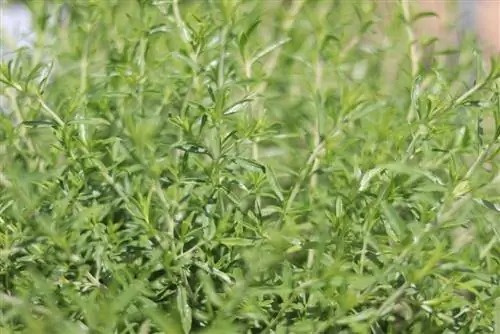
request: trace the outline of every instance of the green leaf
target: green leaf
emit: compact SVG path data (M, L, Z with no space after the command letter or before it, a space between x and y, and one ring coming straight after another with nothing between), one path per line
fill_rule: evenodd
M179 333L183 330L180 325L178 320L172 316L163 312L158 309L150 307L142 308L142 311L162 332L167 333Z
M494 313L494 318L495 334L500 334L500 297L497 297L495 300Z
M262 20L258 19L250 25L250 26L245 32L241 34L238 41L238 45L240 54L244 60L246 57L246 48L248 41L248 40L252 34L261 22L261 21Z
M225 238L219 239L219 242L229 247L239 246L240 247L246 247L250 246L255 245L256 240L251 239L237 238L236 237L232 238L231 237L229 238Z
M428 179L432 182L439 185L444 185L444 183L439 177L435 175L430 171L419 168L414 167L406 164L400 163L394 163L392 164L385 164L380 166L381 168L400 174L406 174L412 176L419 176L424 177Z
M204 147L200 145L192 143L183 143L181 144L175 145L174 148L176 148L182 151L198 154L205 154L210 156L210 154L208 150Z
M57 125L55 122L46 120L37 120L35 121L24 121L20 124L27 126L32 127L53 127Z
M483 199L474 199L475 201L485 207L498 213L500 213L500 204L496 204L490 201Z
M213 280L212 279L209 275L201 270L197 270L197 276L201 283L203 287L203 290L209 302L217 307L222 307L223 305L223 300L216 291Z
M212 88L213 87L208 86L208 91L210 98L214 104L217 100L214 92Z
M237 139L237 130L234 130L232 131L226 135L222 141L221 145L224 147L227 145L229 140L232 139Z
M328 45L330 41L334 41L338 42L340 41L336 36L329 34L328 35L324 37L321 43L320 50L318 51L323 52Z
M208 119L208 117L206 113L204 113L201 118L200 120L200 124L198 136L201 137L203 130L204 129Z
M283 192L280 186L276 176L273 170L270 166L267 166L267 171L266 176L270 186L274 193L278 198L282 203L284 200Z
M182 327L185 334L189 334L191 332L192 320L192 311L190 306L188 302L187 294L185 288L180 285L177 289L177 308L179 312L181 319Z
M255 63L257 61L261 58L265 56L270 53L276 49L289 42L290 40L291 42L291 38L285 38L271 45L260 52L251 59L251 64Z
M374 168L366 172L363 176L360 182L359 189L360 192L362 192L368 189L370 183L373 177L380 174L384 169L380 167L376 167L378 168Z
M238 112L244 109L244 107L250 102L254 100L250 99L244 99L242 100L237 102L233 104L224 110L223 113L225 115L230 115Z
M81 118L83 119L79 119L73 120L68 122L68 124L74 124L93 125L110 125L110 123L108 120L101 118Z
M438 15L434 12L420 12L412 17L411 22L412 23L413 23L421 19L428 17L438 17Z
M383 220L386 231L389 237L395 242L399 242L402 234L402 230L404 225L404 223L399 215L394 208L389 204L383 201L382 207L384 214L387 219Z
M253 171L259 171L263 173L266 173L266 167L259 163L254 160L246 158L233 158L232 161L238 165L248 170Z
M373 20L368 20L367 22L363 23L362 28L361 26L360 32L361 34L365 34L370 28L371 27L373 26L374 22Z
M45 65L41 63L36 65L33 68L24 79L25 81L25 88L27 91L27 86L29 83L30 82L35 79L39 76L41 71L43 70Z
M150 35L152 35L160 33L166 33L172 31L172 28L168 25L161 23L153 25L149 28L148 33Z
M471 191L471 187L469 182L466 180L459 182L455 187L453 191L453 196L456 198L462 196Z
M372 308L370 308L355 314L344 317L336 321L336 324L341 325L348 325L356 323L366 322L368 321L377 315L378 311Z

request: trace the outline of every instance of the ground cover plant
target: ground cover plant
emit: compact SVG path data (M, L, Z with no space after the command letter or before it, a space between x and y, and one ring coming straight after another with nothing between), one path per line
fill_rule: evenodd
M494 61L485 67L472 41L465 41L459 49L423 57L426 40L414 41L413 22L425 16L411 11L406 1L394 5L394 12L383 14L369 1L98 1L66 3L28 2L35 14L36 46L18 51L10 61L2 61L0 81L9 106L0 117L0 238L2 245L0 268L1 333L496 333L500 332L500 176L498 158L500 129L499 68ZM65 19L58 25L53 24L54 12Z

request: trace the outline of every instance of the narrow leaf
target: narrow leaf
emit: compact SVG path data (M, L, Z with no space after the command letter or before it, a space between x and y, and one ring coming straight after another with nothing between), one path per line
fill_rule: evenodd
M181 319L182 327L185 334L189 334L191 332L192 320L192 313L190 305L189 305L186 293L185 288L180 285L177 290L177 308L179 312Z
M497 212L500 213L500 204L496 204L491 202L487 200L481 199L474 199L476 202L487 208Z
M434 12L421 12L417 14L411 19L412 24L413 23L423 18L430 17L438 17L438 15Z
M404 225L404 223L399 215L393 207L393 206L389 204L384 202L382 206L384 214L387 219L383 221L387 233L391 238L395 242L399 242L402 234L402 228Z
M242 167L248 170L253 171L259 171L263 173L265 173L266 169L265 166L262 165L251 159L241 158L233 158L232 161Z
M24 121L20 124L27 126L34 127L51 127L56 126L56 123L52 121L42 120L36 120L32 121Z
M255 240L242 238L223 238L219 240L219 242L229 247L239 246L240 247L245 247L250 246L255 244Z
M370 170L364 174L360 182L359 192L360 191L365 191L369 186L370 182L372 178L380 173L383 169L384 168L378 167Z
M284 200L283 192L280 186L276 176L273 170L268 165L267 170L267 174L266 172L267 179L271 188L280 201L283 202Z
M260 24L261 20L257 20L243 33L241 35L238 42L239 52L240 50L240 54L244 59L245 57L245 50L247 42L251 35L259 24Z
M247 104L248 103L252 101L252 99L245 99L235 103L224 110L223 114L226 115L228 115L233 114L242 110Z
M205 147L192 143L184 143L182 144L176 145L175 148L176 148L183 151L198 154L205 154L210 155L208 151Z
M266 48L257 54L257 55L252 58L251 63L252 64L254 63L261 58L273 51L284 44L290 41L291 39L292 38L288 38L281 40L274 44Z
M74 124L93 125L110 125L110 123L108 120L101 118L84 118L80 119L74 120L68 122L68 124Z

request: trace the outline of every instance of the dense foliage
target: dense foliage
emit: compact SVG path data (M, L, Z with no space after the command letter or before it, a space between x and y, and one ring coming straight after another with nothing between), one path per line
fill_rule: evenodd
M2 333L341 333L493 333L500 314L500 178L497 154L500 148L500 106L499 69L494 62L486 69L472 41L465 41L461 48L417 58L411 46L425 51L424 40L411 43L413 18L395 4L393 12L380 12L371 1L143 1L95 0L65 4L31 1L38 43L31 49L19 49L13 59L2 63L0 78L3 93L9 100L9 110L0 117L0 234L2 246L0 268ZM62 15L60 24L54 24L54 13Z

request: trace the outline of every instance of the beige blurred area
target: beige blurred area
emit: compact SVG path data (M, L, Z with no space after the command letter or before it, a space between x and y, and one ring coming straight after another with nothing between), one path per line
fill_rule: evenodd
M400 2L406 2L409 6L413 15L419 12L433 12L437 16L426 16L417 21L415 25L415 32L418 38L429 37L438 37L442 47L451 47L456 45L464 35L473 34L480 42L485 56L488 57L500 54L500 0L385 0L379 0L377 1L383 10L389 10L400 4Z
M433 12L437 14L437 17L427 17L422 19L417 26L417 33L430 34L440 37L446 41L456 41L457 28L464 32L474 32L476 36L481 43L485 56L491 56L500 53L500 0L419 0L415 1L417 9L423 12ZM448 27L456 27L451 29Z
M476 0L477 12L477 16L476 20L477 24L476 28L479 36L489 53L500 53L500 0Z

